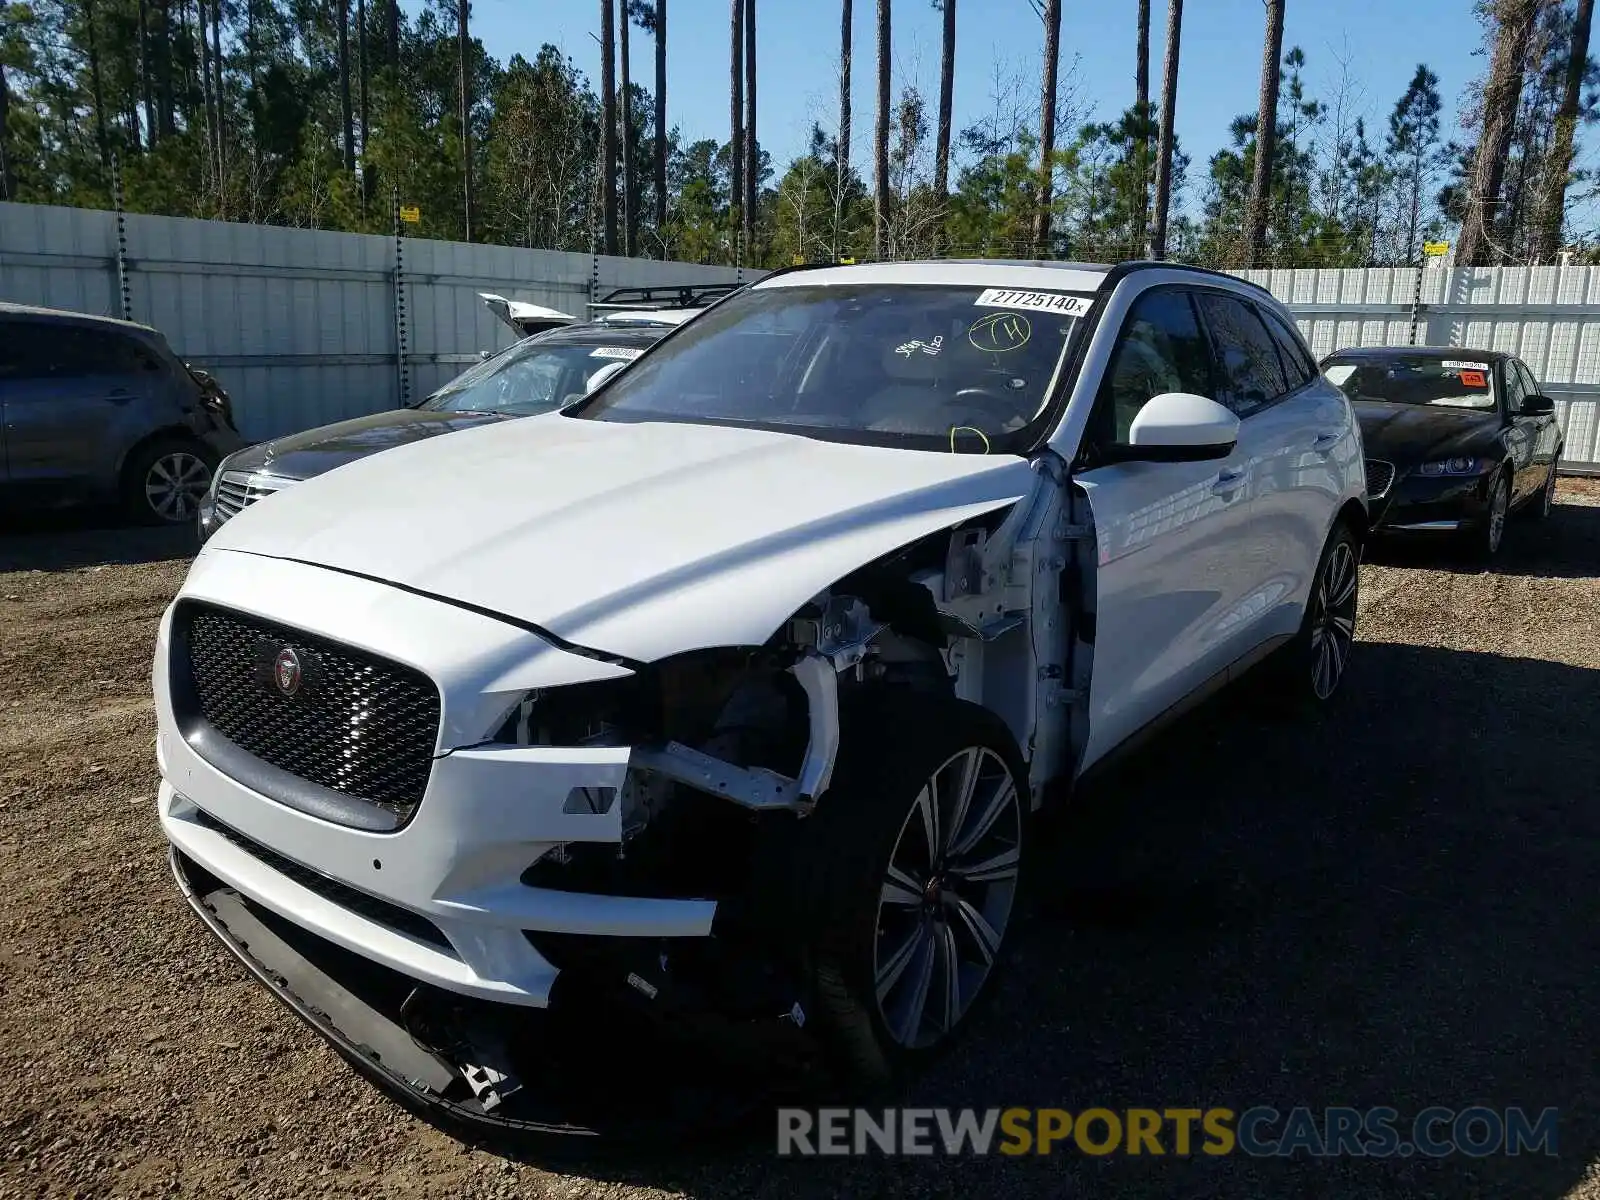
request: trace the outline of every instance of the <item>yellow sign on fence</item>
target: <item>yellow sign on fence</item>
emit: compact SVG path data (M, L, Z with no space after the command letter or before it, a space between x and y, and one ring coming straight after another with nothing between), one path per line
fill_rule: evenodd
M399 211L400 219L405 222L414 224L420 223L421 217L420 207L413 205L401 205Z
M1426 242L1423 246L1423 252L1425 256L1433 257L1446 255L1449 251L1449 242Z

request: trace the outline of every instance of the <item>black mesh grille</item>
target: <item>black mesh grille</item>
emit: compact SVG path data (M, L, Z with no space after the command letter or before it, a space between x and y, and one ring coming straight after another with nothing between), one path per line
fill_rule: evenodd
M440 717L440 695L430 679L414 669L259 618L190 602L177 614L199 717L236 746L278 769L322 787L381 806L405 821L420 801L429 779ZM293 650L300 667L299 686L288 696L277 685L273 666L284 649Z
M197 809L197 823L227 838L232 843L265 865L336 904L377 923L454 954L454 949L440 929L423 916L322 875L274 852L203 812Z
M1373 498L1381 498L1388 492L1394 479L1396 470L1393 464L1384 461L1367 459L1365 463L1368 497Z

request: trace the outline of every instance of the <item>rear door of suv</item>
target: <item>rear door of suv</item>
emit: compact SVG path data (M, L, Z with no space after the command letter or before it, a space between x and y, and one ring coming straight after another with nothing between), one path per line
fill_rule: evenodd
M108 493L116 488L116 468L137 426L145 425L155 370L142 368L137 341L119 330L86 323L26 318L14 321L18 336L6 338L10 346L4 363L6 441L10 480L20 490L74 493Z
M1355 452L1348 403L1341 392L1322 377L1302 339L1272 305L1235 293L1209 292L1202 297L1201 310L1225 373L1220 400L1241 418L1241 443L1251 447L1254 552L1263 555L1255 589L1247 598L1241 616L1257 626L1262 639L1294 633L1318 566L1331 515L1337 511L1348 466L1342 460ZM1249 381L1229 379L1229 364L1245 362L1248 354Z

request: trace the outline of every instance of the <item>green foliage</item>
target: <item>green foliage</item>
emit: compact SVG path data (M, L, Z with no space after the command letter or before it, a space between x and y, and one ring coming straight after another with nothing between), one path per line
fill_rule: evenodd
M0 0L0 59L10 103L3 140L14 199L99 207L111 204L113 158L120 164L125 201L131 211L388 233L395 199L422 211L409 236L462 238L465 165L475 184L474 238L507 245L589 250L600 226L602 105L593 83L554 45L500 64L476 40L469 43L471 164L464 164L456 0L424 0L399 10L397 61L388 54L389 0L367 0L364 30L349 0L349 79L343 78L334 0ZM893 257L946 254L1110 260L1144 253L1158 129L1150 107L1095 117L1076 103L1070 68L1057 110L1049 246L1032 243L1041 180L1034 81L995 78L992 113L954 137L951 194L934 190L930 115L914 87L899 92L892 113L885 244ZM1422 63L1380 125L1371 125L1348 73L1331 95L1314 96L1306 53L1293 46L1284 56L1265 250L1274 265L1407 264L1459 214L1461 185L1472 165L1472 147L1444 143L1438 78ZM738 244L726 141L668 132L666 220L656 227L654 96L631 84L633 204L643 253L692 261L763 266L870 256L875 240L871 189L855 169L841 170L831 130L815 125L807 147L779 168L760 150L754 244ZM1530 243L1538 197L1548 189L1550 150L1572 28L1572 0L1543 6L1512 143L1495 237L1515 255ZM1235 118L1186 207L1191 162L1179 147L1174 156L1170 252L1211 265L1236 267L1255 152L1255 114ZM345 165L343 91L358 97L365 82L366 115L355 105L355 172ZM626 20L653 37L655 0L624 0ZM1588 63L1581 122L1593 121L1600 70ZM220 65L199 36L220 12Z

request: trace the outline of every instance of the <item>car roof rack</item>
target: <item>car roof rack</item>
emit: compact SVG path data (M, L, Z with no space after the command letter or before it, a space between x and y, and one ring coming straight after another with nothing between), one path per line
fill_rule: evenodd
M588 306L591 310L667 310L705 307L714 301L741 289L746 285L739 283L717 283L713 284L673 284L615 288Z

